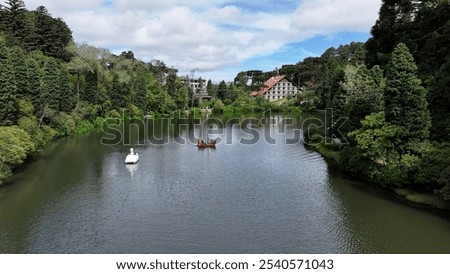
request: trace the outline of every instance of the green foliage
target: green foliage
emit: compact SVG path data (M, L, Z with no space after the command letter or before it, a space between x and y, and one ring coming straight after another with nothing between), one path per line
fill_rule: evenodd
M67 114L63 112L61 112L55 117L53 122L54 126L53 128L57 131L59 136L67 136L72 135L76 132L77 126L75 119L70 115Z
M85 71L85 83L83 91L81 93L81 99L92 104L97 104L100 102L100 98L98 84L98 80L97 71L98 70L94 69L93 70L89 70Z
M68 113L72 111L75 106L76 100L70 85L69 78L67 71L63 69L59 70L58 80L60 92L60 97L59 102L60 110Z
M407 179L406 175L402 170L400 163L400 156L396 149L401 142L399 138L404 132L404 128L399 126L386 123L384 112L380 112L367 116L362 122L362 128L349 133L349 136L354 137L357 143L357 147L364 157L372 161L371 168L367 171L367 175L374 180L385 185L393 185L397 186Z
M219 84L217 92L217 97L222 100L229 99L228 96L228 88L225 82L226 81L221 81Z
M354 176L361 177L367 177L373 167L373 161L364 155L363 151L360 148L351 146L345 146L340 153L340 163L343 170L348 173Z
M61 18L53 18L44 7L40 6L36 10L31 12L27 10L23 1L19 0L8 0L1 10L0 31L5 33L7 42L9 46L17 46L28 52L35 50L40 50L47 56L57 58L66 61L70 60L70 54L66 51L66 47L72 40L72 34L70 29Z
M367 61L370 67L374 65L379 65L383 68L388 64L390 54L398 43L408 40L408 28L413 19L414 7L411 0L383 0L379 14L379 18L371 29L372 37L366 42L367 54Z
M402 142L398 138L404 130L403 128L396 125L387 124L385 121L385 115L383 111L378 113L375 113L368 116L362 121L362 128L349 133L349 136L354 137L357 143L358 148L363 152L363 155L374 161L384 161L390 152L394 151L397 145Z
M49 58L44 66L44 72L42 80L43 86L41 97L41 107L47 107L55 111L60 111L60 101L62 96L60 88L59 76L59 72L58 65L55 59Z
M430 131L432 139L438 141L450 141L448 107L450 100L448 89L448 68L445 64L449 62L450 50L450 11L450 1L430 1L384 0L380 12L380 16L372 30L372 37L366 44L368 66L379 65L383 68L387 66L391 53L398 43L405 43L410 50L416 61L419 69L419 77L423 82L425 87L429 92L428 99L432 123Z
M348 117L349 119L341 130L344 134L357 129L360 127L360 121L366 116L374 112L382 111L383 107L383 102L382 100L384 84L382 73L378 67L376 66L369 70L363 65L355 66L351 65L347 65L344 70L345 75L344 77L345 81L341 83L341 87L340 92L337 93L332 103L335 114L339 117Z
M36 148L30 137L25 131L16 126L11 126L9 127L0 127L0 185L5 182L3 181L12 174L12 169L23 163L29 153L30 153Z
M429 133L430 121L429 113L427 108L426 91L421 85L421 81L417 77L417 67L414 62L413 58L405 44L402 43L397 46L392 54L392 58L388 65L385 95L385 104L386 122L395 125L405 128L401 137L403 144L398 144L402 154L406 152L405 145L413 141L422 141L428 138Z
M39 109L40 103L41 86L40 79L40 72L37 60L33 58L32 54L28 54L25 58L25 65L27 70L26 75L26 79L25 86L22 86L21 94L29 101L32 102L34 109L35 110Z
M449 199L450 182L449 177L450 157L448 157L450 150L450 144L446 143L434 146L424 154L421 158L421 163L418 169L417 173L415 177L415 182L422 189L426 190L437 191L442 194L444 198Z
M430 93L428 97L430 104L430 111L432 119L432 126L430 130L430 136L432 140L441 140L445 142L450 142L450 91L449 93L450 85L450 57L446 63L442 65L435 75L434 81L430 81Z
M57 58L66 61L70 60L71 56L69 52L66 49L67 45L72 41L72 33L70 29L66 24L61 18L54 18L50 15L45 7L39 6L36 10L31 13L34 15L36 33L35 34L37 41L37 49L43 52L47 56Z
M91 123L85 120L79 119L77 119L77 126L75 130L75 134L77 135L81 135L89 132L93 130L94 129L94 125Z
M119 81L119 77L117 74L113 76L112 86L110 90L109 95L111 102L112 105L116 108L121 108L125 106L126 104L125 92L124 90L125 86L121 83Z
M145 78L142 74L141 76L138 77L136 87L136 94L134 102L135 105L143 111L146 112L148 108L147 90L147 86Z
M218 99L217 99L213 101L213 111L216 113L223 113L225 105L223 104L222 100Z
M223 112L223 113L227 114L231 114L234 113L234 107L231 105L226 105L225 107L224 105Z
M44 135L44 133L39 127L37 122L36 117L32 116L28 117L21 117L18 121L18 127L27 132L29 136L30 136L36 147L36 149L42 148L48 141L52 139L52 138L53 137Z
M15 79L14 69L9 50L0 39L0 126L11 125L15 124L17 120L17 108L16 104L17 96L17 87Z

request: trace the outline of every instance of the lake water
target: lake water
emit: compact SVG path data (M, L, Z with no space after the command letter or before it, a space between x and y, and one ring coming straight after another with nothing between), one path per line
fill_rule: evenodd
M15 174L11 183L0 188L0 253L450 253L450 220L448 212L428 210L412 207L383 189L347 178L334 169L318 154L305 148L300 139L300 128L308 116L283 121L283 116L274 116L270 119L246 120L242 129L225 118L210 120L200 125L191 120L175 121L173 128L163 120L150 121L143 127L133 126L126 130L120 144L111 144L113 130L65 139L47 146L38 157ZM220 141L215 149L197 149L195 141L200 138L219 137ZM124 159L131 145L140 154L140 162L136 165L124 165ZM178 126L181 121L188 126Z

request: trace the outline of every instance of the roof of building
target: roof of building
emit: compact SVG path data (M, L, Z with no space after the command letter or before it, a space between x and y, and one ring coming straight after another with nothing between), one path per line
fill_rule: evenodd
M279 75L281 76L272 77L265 82L263 87L257 91L253 91L250 95L251 96L259 96L265 93L269 90L275 85L279 82L286 78L287 77L283 75Z

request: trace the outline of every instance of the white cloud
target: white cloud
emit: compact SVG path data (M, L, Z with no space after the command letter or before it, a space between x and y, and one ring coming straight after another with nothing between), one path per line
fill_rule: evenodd
M89 10L93 10L98 8L101 6L102 0L84 0L68 1L46 0L24 0L25 4L28 10L33 10L39 6L45 6L49 12L55 16L61 16L65 14L71 13L72 11Z
M296 30L297 37L308 36L319 34L326 34L335 33L341 31L356 31L363 32L368 31L375 22L381 2L376 0L367 1L353 0L320 0L312 1L308 0L303 2L294 14L291 27ZM300 32L307 30L304 35Z
M271 54L281 49L288 43L297 42L319 35L330 35L345 31L368 32L375 21L382 0L308 0L298 1L297 8L285 11L278 6L273 12L268 1L257 4L251 2L252 6L262 5L259 10L249 10L248 6L250 2L240 1L218 0L214 1L202 0L183 1L179 0L87 0L67 1L45 0L29 0L25 2L29 10L43 4L53 15L62 17L73 31L74 38L79 42L86 42L94 46L107 48L113 51L128 49L133 51L137 57L146 61L157 58L183 71L188 71L193 68L198 68L202 71L221 70L230 66L236 66L241 62L252 57Z

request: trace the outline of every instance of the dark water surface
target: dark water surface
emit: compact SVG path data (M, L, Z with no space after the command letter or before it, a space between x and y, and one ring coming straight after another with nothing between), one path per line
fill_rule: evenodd
M319 154L304 148L293 129L301 128L302 119L296 118L293 125L279 124L281 117L276 117L272 125L256 125L245 133L236 126L225 125L225 134L213 135L222 139L215 149L199 149L193 144L178 144L186 135L207 137L200 127L186 127L179 130L160 129L161 121L151 122L149 130L140 130L160 138L168 136L169 143L164 145L149 144L134 128L124 141L131 141L135 149L140 155L140 162L134 166L124 166L124 159L130 146L126 145L105 146L99 143L104 133L94 133L87 136L70 138L48 146L39 158L16 173L11 184L0 188L0 253L450 253L450 219L442 212L418 209L406 205L379 188L345 178L331 168ZM277 144L269 144L270 138L251 145L242 144L241 138L249 140L258 135L267 136L268 131ZM223 127L219 125L209 128L217 134ZM285 138L293 139L295 144L285 145Z

